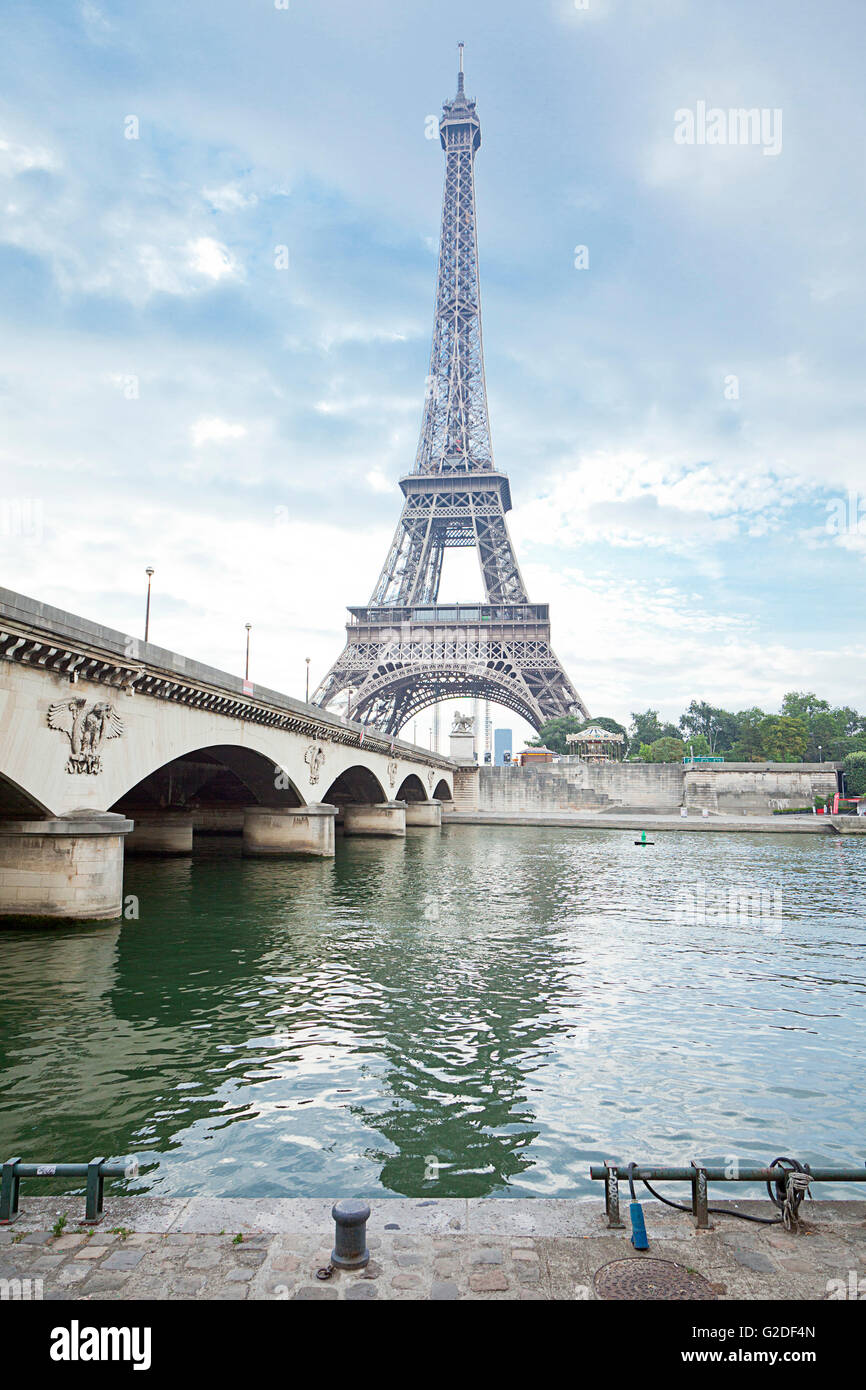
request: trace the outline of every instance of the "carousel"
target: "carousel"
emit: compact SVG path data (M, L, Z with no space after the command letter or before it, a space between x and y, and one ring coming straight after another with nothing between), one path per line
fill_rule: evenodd
M590 726L578 732L567 734L565 740L571 751L576 749L578 757L584 762L597 763L621 760L624 751L625 737L622 733L612 732L600 726Z

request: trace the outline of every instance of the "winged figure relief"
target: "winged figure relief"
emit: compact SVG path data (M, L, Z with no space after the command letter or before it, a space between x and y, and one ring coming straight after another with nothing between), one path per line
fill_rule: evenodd
M311 785L318 784L320 769L326 758L325 752L321 744L312 743L307 749L304 756L304 760L309 769L309 781Z
M68 773L98 774L102 771L101 751L104 740L121 737L124 732L124 723L109 702L97 702L88 711L86 698L76 697L68 700L56 702L49 707L48 714L49 727L67 734L70 742L70 752L66 767Z

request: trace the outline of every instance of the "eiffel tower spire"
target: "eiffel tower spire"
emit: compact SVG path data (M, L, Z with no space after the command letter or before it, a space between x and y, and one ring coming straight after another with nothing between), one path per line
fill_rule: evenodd
M474 161L482 139L475 101L466 96L461 43L456 97L445 102L439 128L445 171L432 344L419 443L413 471L399 480L405 501L393 540L367 608L352 608L345 650L316 692L314 702L326 706L349 687L355 690L354 715L395 733L418 709L442 699L470 696L503 703L537 727L549 717L570 713L589 715L550 647L547 605L530 605L507 528L506 513L511 507L510 483L494 464L485 381L477 239ZM485 603L457 608L437 604L444 552L447 547L474 547L480 561Z

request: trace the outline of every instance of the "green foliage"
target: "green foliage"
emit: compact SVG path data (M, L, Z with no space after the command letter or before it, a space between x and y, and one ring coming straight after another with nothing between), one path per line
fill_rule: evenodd
M845 786L848 793L854 796L866 795L866 751L852 752L844 759L843 768L845 776Z
M680 730L686 743L693 743L696 738L702 737L707 745L706 754L721 754L731 747L736 739L738 731L737 716L732 713L710 705L706 702L693 700L679 722Z
M762 746L762 752L765 760L776 762L793 762L802 761L807 747L808 731L803 718L787 715L768 716L759 724Z
M753 706L753 709L741 711L737 716L738 736L734 744L725 754L726 761L747 762L764 760L763 744L760 726L767 716L763 710Z
M834 707L811 691L790 691L785 694L778 715L757 707L735 713L694 698L676 725L662 720L654 707L630 715L628 754L646 760L659 760L653 749L663 740L681 740L687 755L691 746L695 756L723 756L726 761L745 762L780 761L811 761L840 762L855 754L866 754L866 717L851 706ZM558 727L564 725L563 734L586 726L577 721L559 719L545 725L541 735L547 746L565 753L566 745L557 738ZM603 718L591 721L618 732L621 727L613 719Z
M685 754L685 746L682 740L676 737L665 736L654 741L650 748L650 761L655 762L680 762Z
M632 722L630 728L631 736L630 752L636 752L642 744L650 745L664 737L677 737L679 731L672 723L660 723L657 710L649 709L642 714L633 712L631 716Z
M705 735L701 733L697 733L691 735L683 740L685 749L684 756L694 755L695 757L712 755L712 750L709 742Z
M535 747L544 746L557 753L565 754L570 750L565 740L567 734L577 732L583 727L584 721L571 716L560 716L547 721L540 727L537 738L527 742L527 747Z
M782 702L781 716L790 716L802 720L807 736L804 757L806 761L841 760L849 752L866 748L864 720L852 707L831 708L829 702L818 698L814 693L793 691L786 694Z

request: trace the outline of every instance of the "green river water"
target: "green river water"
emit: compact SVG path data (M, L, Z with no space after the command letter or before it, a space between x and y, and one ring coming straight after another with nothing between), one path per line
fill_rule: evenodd
M828 837L658 833L655 846L640 849L628 831L450 827L411 831L405 840L339 839L336 861L244 861L238 839L203 839L192 859L128 859L124 892L138 897L139 919L112 924L4 931L0 937L0 1151L40 1162L137 1155L142 1174L125 1189L171 1195L314 1196L396 1194L430 1196L583 1196L592 1191L587 1165L608 1156L672 1162L730 1157L764 1163L781 1153L830 1164L863 1164L863 1008L866 989L866 842Z

